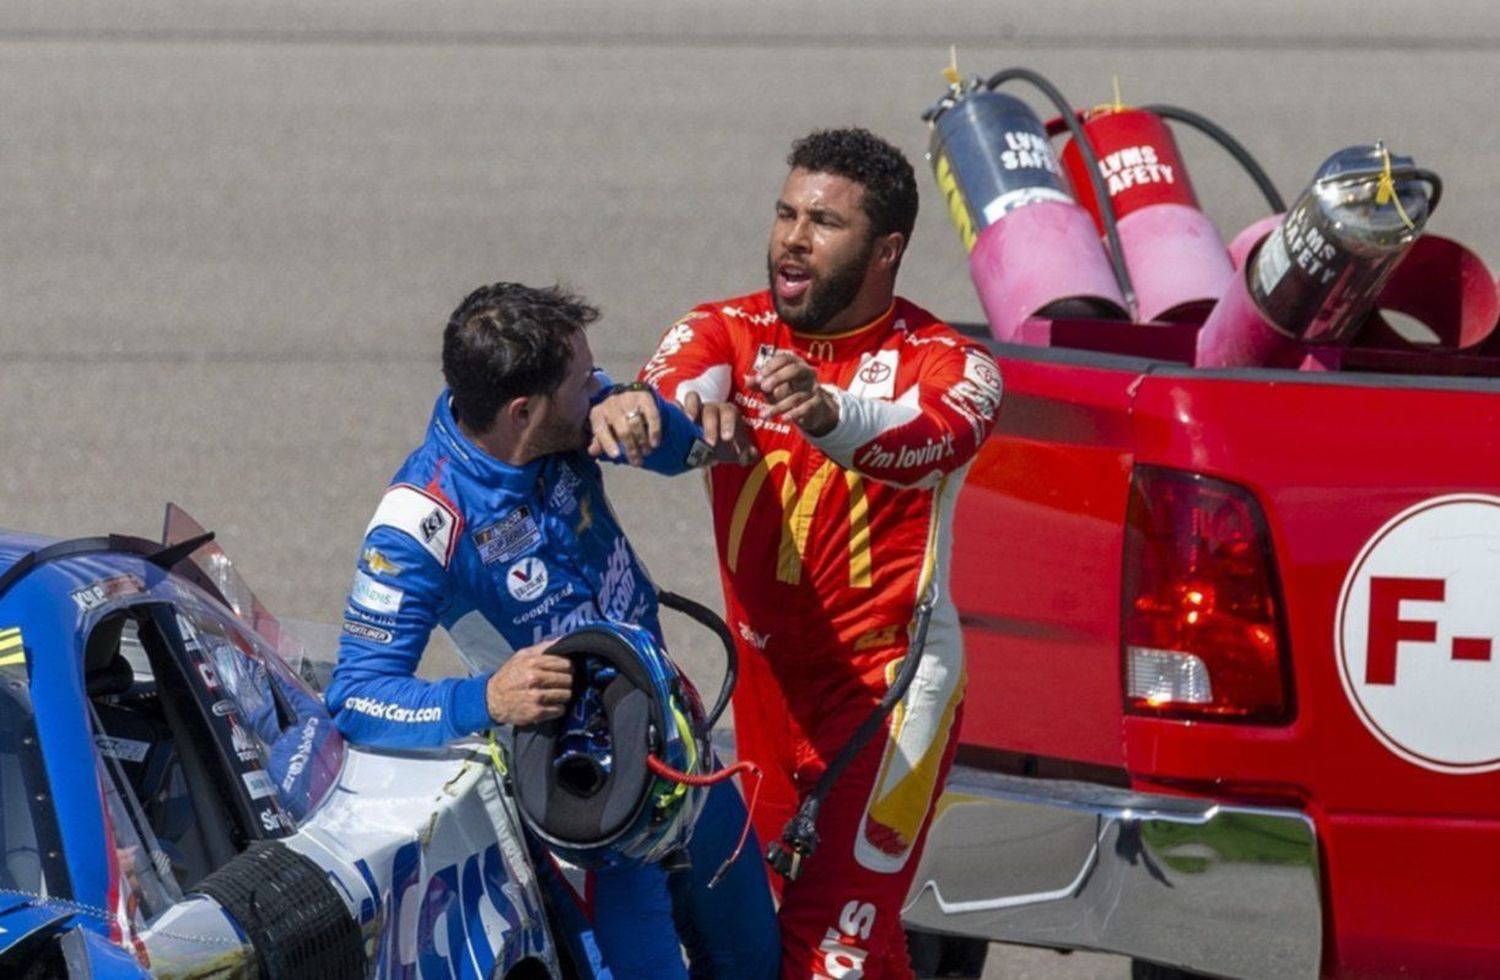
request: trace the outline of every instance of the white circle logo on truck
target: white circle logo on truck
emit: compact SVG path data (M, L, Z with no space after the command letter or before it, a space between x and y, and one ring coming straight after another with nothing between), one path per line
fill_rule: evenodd
M1500 768L1500 611L1500 496L1462 494L1433 498L1405 510L1383 526L1364 546L1343 583L1335 631L1340 675L1346 695L1363 723L1382 744L1405 760L1431 770L1457 774L1484 773Z

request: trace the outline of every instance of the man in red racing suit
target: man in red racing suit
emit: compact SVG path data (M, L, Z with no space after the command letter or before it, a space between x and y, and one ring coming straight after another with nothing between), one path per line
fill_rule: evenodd
M783 977L911 977L899 912L915 871L931 811L951 764L965 676L958 620L947 586L952 508L968 463L992 426L1000 398L1000 373L986 350L894 293L894 276L916 212L915 180L901 152L861 129L817 132L794 145L769 249L771 290L698 307L669 329L640 376L724 438L747 438L760 458L751 465L720 464L707 475L728 621L737 639L741 671L734 701L738 754L767 770L755 821L762 840L774 841L830 762L889 687L909 646L916 604L929 599L934 608L916 676L879 735L855 758L821 808L818 848L781 892ZM729 401L737 410L705 405Z

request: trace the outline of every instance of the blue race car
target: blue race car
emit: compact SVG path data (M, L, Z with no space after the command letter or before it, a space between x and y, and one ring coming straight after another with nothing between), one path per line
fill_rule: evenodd
M188 515L169 505L165 545L118 535L62 541L0 531L0 960L3 977L449 978L547 978L561 975L539 883L496 753L482 741L419 754L372 752L344 744L314 689L302 678L298 645L250 594L211 539Z

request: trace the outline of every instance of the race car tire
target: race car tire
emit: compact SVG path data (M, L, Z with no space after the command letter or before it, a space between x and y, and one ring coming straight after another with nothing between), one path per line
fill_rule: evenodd
M202 880L196 890L218 902L234 918L255 949L261 976L266 980L358 980L366 973L361 931L343 901L316 863L276 841L256 841L227 865Z

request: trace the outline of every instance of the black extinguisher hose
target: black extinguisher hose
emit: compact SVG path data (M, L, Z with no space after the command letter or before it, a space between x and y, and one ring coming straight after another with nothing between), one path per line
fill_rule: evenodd
M1273 213L1283 213L1287 205L1267 174L1250 152L1229 133L1211 120L1195 112L1180 107L1164 104L1151 104L1141 108L1160 117L1184 124L1199 131L1217 143L1234 158L1257 185Z
M915 610L913 637L900 669L885 694L834 758L784 829L780 840L767 845L766 858L772 869L790 881L799 877L803 860L814 853L820 841L816 826L821 804L851 762L880 729L895 706L905 695L915 675L924 650L933 603L928 597Z
M1097 156L1077 117L1077 113L1058 88L1037 72L1022 67L1013 67L998 72L985 81L985 87L992 90L1011 80L1026 81L1042 92L1053 104L1067 125L1082 155L1105 229L1114 276L1133 319L1137 314L1137 301L1118 234L1112 201L1099 169Z

